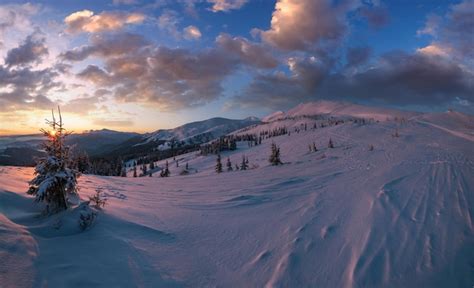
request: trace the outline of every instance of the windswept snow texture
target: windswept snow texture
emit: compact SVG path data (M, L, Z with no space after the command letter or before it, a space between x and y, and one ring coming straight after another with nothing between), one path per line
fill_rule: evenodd
M81 195L84 199L102 186L108 199L108 205L90 230L79 232L76 211L72 210L49 218L38 217L39 209L25 193L32 170L12 167L0 168L0 287L319 287L473 287L474 280L474 142L464 135L472 135L472 118L467 118L467 127L460 126L458 116L447 113L440 116L416 117L407 121L380 121L362 125L349 122L329 127L312 129L312 119L282 120L253 128L244 133L285 125L301 126L301 122L308 121L308 130L267 139L261 145L249 148L247 143L239 143L237 151L222 153L223 164L229 156L235 166L245 154L249 159L252 170L214 173L215 156L198 156L193 153L178 156L179 167L170 159L171 178L152 177L134 178L84 176L80 179ZM272 141L280 146L283 166L270 166L268 160ZM185 176L178 176L187 162L192 173ZM309 152L308 145L315 142L319 152ZM327 148L329 137L334 141L335 149ZM397 128L400 137L391 136Z

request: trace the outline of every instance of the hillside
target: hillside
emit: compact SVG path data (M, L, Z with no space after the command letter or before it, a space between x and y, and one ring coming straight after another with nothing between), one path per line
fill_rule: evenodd
M421 114L421 113L384 108L360 105L348 102L321 100L318 101L303 103L293 108L286 112L280 111L274 113L263 118L262 122L270 122L287 118L292 118L300 116L320 115L343 116L349 116L361 118L372 119L379 121L384 121L397 118L405 118L407 119Z
M245 119L239 120L216 117L205 120L188 123L172 129L165 129L159 130L150 134L145 137L146 142L155 141L164 141L168 142L175 141L179 141L199 143L203 143L227 134L236 130L252 125L260 123L260 119L253 117L249 117Z
M407 121L369 121L364 124L350 121L345 117L295 118L275 121L247 129L239 133L255 133L283 126L288 127L292 134L264 139L261 145L249 147L246 142L239 142L237 150L222 153L224 167L228 156L235 166L246 155L251 170L214 173L215 156L201 156L194 152L178 156L179 167L169 158L171 178L154 177L130 178L84 176L80 179L81 195L85 200L98 187L103 188L108 199L108 204L90 231L80 232L77 226L77 210L72 210L50 218L38 217L39 209L25 193L32 171L28 168L0 167L0 259L7 259L0 266L0 282L7 287L47 286L52 287L131 287L392 287L471 287L474 282L474 166L473 141L463 136L472 133L470 116L448 113L419 115ZM283 166L269 166L268 159L272 141L281 148ZM319 127L329 119L342 119L346 122ZM180 176L186 162L192 174ZM318 152L309 152L308 146L315 142ZM335 149L327 148L329 137L334 141ZM393 137L394 131L398 131L400 137ZM156 163L163 167L165 160Z

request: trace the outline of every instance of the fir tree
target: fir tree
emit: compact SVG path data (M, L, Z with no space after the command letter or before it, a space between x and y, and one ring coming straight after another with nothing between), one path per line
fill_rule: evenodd
M137 168L135 165L133 168L133 177L137 177Z
M328 144L328 148L334 148L334 145L331 138L330 137Z
M227 159L226 168L227 166L227 171L233 171L232 164L229 157Z
M41 129L41 131L47 139L43 144L43 148L46 153L46 157L39 160L35 169L35 177L29 183L28 194L36 196L36 201L47 203L47 213L54 213L69 208L69 200L78 196L77 180L79 172L67 166L71 162L69 153L70 149L65 143L65 138L71 134L64 129L61 113L58 106L59 118L57 122L53 111L52 114L52 120L46 120L46 123L50 126L50 130Z
M272 143L271 148L271 154L269 160L269 161L271 164L272 165L278 165L282 164L281 160L280 159L280 148L274 143Z
M317 152L318 151L316 145L314 141L312 145L313 145L312 149L313 147L313 152Z
M189 170L189 167L188 163L186 163L185 170Z
M215 169L216 173L220 173L222 172L222 168L221 157L219 153L217 156L217 157Z
M245 156L246 155L243 155L241 165L240 170L246 170L248 169L247 160Z

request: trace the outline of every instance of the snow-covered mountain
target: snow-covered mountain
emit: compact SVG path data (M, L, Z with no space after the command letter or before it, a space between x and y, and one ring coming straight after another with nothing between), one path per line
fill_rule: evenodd
M207 141L214 139L227 134L233 131L252 125L260 123L259 119L255 117L250 117L240 120L230 119L217 117L206 120L188 123L172 129L162 129L152 133L146 137L146 141L169 141L173 140L180 141L188 141L192 140L198 143L204 141L197 141L200 139L208 139Z
M0 266L0 282L6 287L81 287L88 286L111 287L123 286L164 287L471 287L474 282L474 176L473 130L474 117L457 112L431 113L399 117L396 110L390 110L381 121L354 121L355 114L331 114L324 117L299 117L282 119L249 127L240 133L257 133L284 126L292 133L264 139L261 145L249 146L247 142L239 142L237 150L221 152L224 168L228 157L234 167L246 157L250 170L215 172L216 156L201 156L195 152L176 156L179 165L171 158L155 163L162 168L168 160L171 177L120 178L85 175L79 179L81 197L85 199L101 187L109 202L89 231L81 232L77 226L78 208L47 218L38 216L40 209L25 192L33 171L29 168L0 167L0 257L7 265ZM280 147L282 166L271 166L268 161L272 142ZM190 174L181 175L186 163ZM334 142L334 148L328 148L329 138ZM308 151L313 142L318 151ZM64 273L65 268L75 273Z

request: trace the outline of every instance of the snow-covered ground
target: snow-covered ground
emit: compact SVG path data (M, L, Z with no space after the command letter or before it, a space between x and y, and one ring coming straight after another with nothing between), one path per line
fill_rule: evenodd
M91 229L81 233L77 224L77 210L72 210L47 218L39 216L40 207L26 193L28 180L32 178L32 168L0 167L0 287L295 287L472 287L474 282L474 143L472 138L472 117L447 112L439 115L411 115L411 120L372 122L366 125L346 123L328 127L308 130L267 139L261 145L248 148L247 143L239 143L239 150L222 153L224 168L228 156L234 165L240 162L244 154L249 159L251 170L214 173L215 156L199 156L194 153L178 156L179 167L169 158L171 178L154 177L132 178L84 176L79 179L81 198L87 198L98 187L103 188L109 202ZM284 166L268 166L271 141L280 146ZM253 128L262 130L283 125L301 126L307 119L288 119ZM187 161L193 174L179 176ZM308 147L314 141L319 151L310 153ZM329 137L334 141L335 149L327 148ZM391 137L397 129L400 137Z

